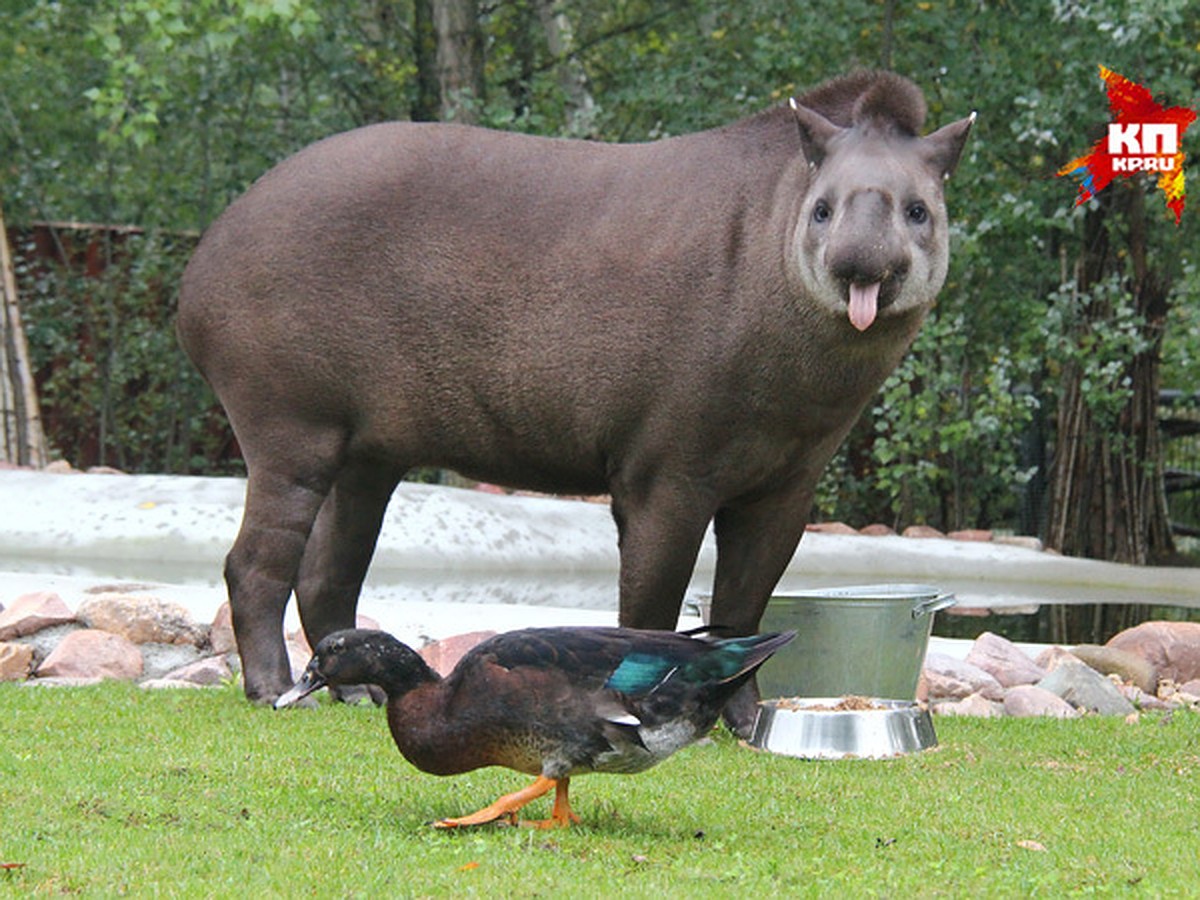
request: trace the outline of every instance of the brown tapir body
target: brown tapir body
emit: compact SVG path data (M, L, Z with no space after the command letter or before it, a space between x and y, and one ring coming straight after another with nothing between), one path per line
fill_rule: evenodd
M553 492L610 493L619 535L621 625L673 629L706 526L713 521L718 551L711 616L737 633L752 633L804 530L819 474L866 403L906 350L945 279L948 251L942 184L960 157L970 118L919 138L926 107L916 86L890 73L860 73L828 83L790 103L719 129L645 144L618 145L532 137L450 125L398 123L364 127L314 144L269 171L209 228L183 276L178 323L181 342L227 409L249 470L242 528L225 565L247 696L270 702L291 685L280 622L293 587L309 642L354 624L356 602L389 497L407 469L440 465L489 482ZM752 714L746 698L728 713L743 728Z

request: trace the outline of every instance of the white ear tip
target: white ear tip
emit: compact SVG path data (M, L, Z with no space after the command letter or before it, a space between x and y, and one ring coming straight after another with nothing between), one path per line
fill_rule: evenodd
M789 97L789 105L793 110L797 110L799 106L794 96Z

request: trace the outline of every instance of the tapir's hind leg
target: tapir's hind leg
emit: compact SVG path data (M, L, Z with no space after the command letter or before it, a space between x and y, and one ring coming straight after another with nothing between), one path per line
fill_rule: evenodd
M339 473L319 512L305 548L296 585L296 592L301 620L309 643L313 647L328 634L341 629L354 627L360 590L373 554L389 500L405 469L372 462L353 461L347 463ZM343 701L361 696L361 690L341 690L337 694Z
M291 686L292 680L283 637L283 618L310 532L337 470L342 444L341 435L296 434L291 441L279 439L279 432L271 432L275 438L261 453L256 445L242 441L248 468L246 503L240 532L226 560L225 576L229 592L233 626L241 658L245 693L252 702L270 703Z

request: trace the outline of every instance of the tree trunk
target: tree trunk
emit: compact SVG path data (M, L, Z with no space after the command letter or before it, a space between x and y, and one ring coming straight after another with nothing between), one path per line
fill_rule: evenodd
M438 40L433 18L433 0L415 0L413 10L413 53L417 70L416 79L417 87L416 98L410 113L413 121L437 121L441 106L437 59Z
M478 106L485 98L484 61L484 45L477 0L432 0L433 23L436 36L436 66L439 88L441 119L471 124L478 119Z
M1149 268L1146 251L1146 220L1142 187L1134 185L1112 191L1085 219L1085 245L1075 267L1074 285L1082 302L1075 332L1071 337L1079 349L1065 367L1059 401L1055 459L1052 467L1046 544L1067 554L1143 565L1173 553L1163 481L1162 443L1157 420L1160 352L1168 304L1169 284L1164 275ZM1091 348L1100 348L1106 324L1114 320L1115 303L1096 288L1117 276L1140 326L1140 341L1124 362L1119 378L1094 377ZM1126 397L1116 414L1099 417L1092 402L1108 383ZM1128 228L1124 247L1119 251L1111 246L1120 222Z
M571 22L555 0L536 0L537 13L547 42L547 48L552 59L556 60L557 78L565 99L567 133L578 136L587 136L592 128L595 109L595 103L590 91L586 74L581 63L572 53L574 38Z
M0 290L4 307L0 316L0 413L3 417L3 460L10 463L41 468L47 464L47 453L34 380L32 375L27 344L20 317L14 269L2 209L0 210Z

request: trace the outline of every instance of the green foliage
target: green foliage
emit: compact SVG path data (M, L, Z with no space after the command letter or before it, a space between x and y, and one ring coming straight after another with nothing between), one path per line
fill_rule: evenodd
M5 204L18 224L35 218L128 223L177 230L201 228L265 169L303 144L356 124L337 101L331 82L345 69L348 50L341 42L326 42L320 4L304 0L134 0L68 0L64 2L5 0L5 4L26 7L12 16L17 28L0 31L0 53L15 63L0 72L0 158L13 159L21 190Z
M492 768L443 779L418 772L399 756L377 708L329 706L280 713L248 705L233 687L208 691L148 691L111 683L82 689L0 686L0 704L9 716L0 734L0 803L6 812L0 854L0 894L169 897L314 896L412 897L537 895L646 897L813 896L869 897L1060 896L1095 893L1188 896L1200 875L1188 812L1200 804L1200 716L1194 713L1065 721L937 719L939 749L892 760L805 761L749 751L723 732L637 776L590 775L572 780L572 800L583 824L554 832L492 826L451 834L428 827L436 817L463 813L527 782L527 776ZM530 814L545 815L545 799Z
M304 41L319 23L319 16L301 0L241 0L228 4L209 0L129 0L105 9L91 19L90 38L96 58L109 63L102 82L82 92L101 127L99 142L114 150L128 144L141 151L157 140L163 122L159 114L180 90L175 80L190 69L195 57L209 59L236 51L239 43L252 41L260 30L281 29L291 40Z
M1075 366L1081 373L1080 386L1086 404L1103 431L1114 430L1122 413L1134 393L1129 364L1135 355L1147 352L1153 346L1144 316L1135 311L1121 275L1113 274L1084 294L1072 282L1049 294L1047 330L1051 336L1050 357L1061 366ZM1107 311L1101 315L1087 312L1097 306Z
M174 333L174 299L180 274L195 241L136 233L119 236L109 235L105 253L111 263L98 275L25 256L18 272L32 362L39 383L42 412L47 431L55 437L55 451L73 463L113 466L130 472L225 473L242 471L240 462L228 462L229 429L216 413L215 398L179 348ZM84 231L85 241L96 236Z
M910 353L884 384L873 408L823 477L819 508L824 518L895 525L923 523L946 529L987 526L1019 520L1019 489L1033 474L1020 457L1020 436L1030 425L1037 403L1028 387L1033 364L1014 358L1006 347L994 347L986 369L978 369L973 337L962 313L941 313L928 320Z

